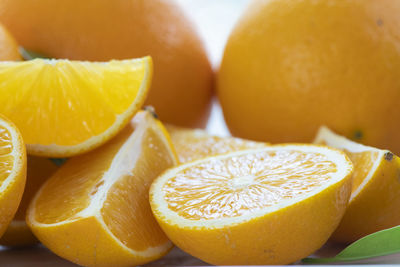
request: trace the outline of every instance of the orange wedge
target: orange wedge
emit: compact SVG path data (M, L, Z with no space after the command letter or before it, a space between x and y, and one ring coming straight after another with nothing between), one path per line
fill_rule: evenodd
M159 258L168 252L172 245L168 239L159 227L151 212L148 197L149 187L153 180L167 168L175 165L177 161L168 134L160 122L154 118L152 114L146 111L142 111L136 115L132 121L120 134L105 145L89 153L69 159L42 187L36 195L28 209L27 222L35 235L42 243L55 253L68 260L81 265L90 266L130 266L142 264Z
M240 150L249 149L267 146L267 143L256 142L239 138L227 137L221 137L208 134L206 131L199 129L195 129L183 128L171 125L167 125L166 127L169 133L181 163L184 163L209 156L227 153Z
M32 156L28 156L27 165L27 176L25 189L18 209L12 221L4 234L0 239L0 245L7 246L28 246L39 242L30 230L25 221L26 213L28 206L34 195L45 181L58 169L57 165L50 159Z
M323 245L336 228L345 211L351 190L352 163L342 152L321 146L307 145L280 145L213 156L184 164L168 170L154 181L150 191L150 202L154 214L165 233L180 248L190 254L208 263L219 265L241 265L288 264L296 261L312 253Z
M315 140L316 143L323 144L343 150L349 157L354 164L353 185L352 193L347 210L339 226L333 235L331 240L347 243L352 242L366 235L385 229L400 225L400 158L389 151L363 145L349 140L342 136L336 134L325 127L321 127Z
M19 131L14 124L4 117L0 115L0 237L2 236L11 220L13 219L21 200L26 180L26 156L25 147Z
M48 60L38 59L22 62L0 62L0 112L9 117L17 126L21 132L30 154L49 157L67 157L86 152L99 146L118 133L141 107L146 97L152 74L152 65L150 57L140 59L104 62L86 62L62 60Z

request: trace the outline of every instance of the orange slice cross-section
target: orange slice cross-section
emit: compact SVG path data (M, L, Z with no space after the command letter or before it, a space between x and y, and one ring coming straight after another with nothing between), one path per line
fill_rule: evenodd
M21 132L30 154L49 157L68 157L86 152L99 146L117 134L129 121L141 107L145 100L152 76L152 63L149 57L138 59L105 62L90 62L59 60L48 60L38 59L22 62L0 62L0 113L4 114L17 125Z
M333 240L340 242L348 243L353 242L362 237L375 232L396 226L400 224L400 158L389 151L359 144L337 134L325 127L321 127L315 140L316 143L323 144L342 150L346 153L354 164L353 187L349 205L343 218L338 228L332 236Z
M150 200L153 212L165 232L174 243L185 251L207 262L218 265L287 264L305 257L323 245L338 225L347 205L351 189L351 176L353 168L351 162L342 152L324 147L309 145L280 145L241 151L202 159L178 166L167 171L153 182L150 192Z
M0 237L2 236L11 220L13 219L21 200L26 180L26 157L25 146L18 130L14 124L4 117L0 115Z
M177 161L168 134L160 122L152 117L151 113L144 111L137 114L132 121L120 134L105 145L91 152L68 160L41 188L28 209L27 222L40 241L56 254L80 265L97 266L131 266L145 263L165 255L172 245L158 225L152 214L148 198L148 193L150 185L157 176L167 168L173 166Z

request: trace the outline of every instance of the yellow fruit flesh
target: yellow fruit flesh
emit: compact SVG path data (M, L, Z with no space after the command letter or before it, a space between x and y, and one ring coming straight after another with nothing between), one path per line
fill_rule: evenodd
M21 200L25 185L26 179L26 156L25 147L21 136L16 126L0 115L0 237L3 235L7 227L16 213L19 204Z
M144 102L150 84L152 72L152 63L150 57L139 59L104 62L90 62L59 60L46 60L38 59L22 62L0 62L0 78L4 82L0 83L0 112L8 116L20 129L29 152L34 155L50 157L68 157L82 153L101 145L115 135L129 120L138 110Z
M107 198L101 211L105 223L112 233L124 244L128 247L138 251L141 251L167 241L157 223L153 218L148 200L148 192L149 184L148 177L157 177L160 173L160 171L172 166L174 162L165 160L161 157L168 154L168 147L161 143L155 132L149 131L146 135L141 158L140 157L129 175L125 175L116 183L112 187L108 193ZM148 232L138 230L144 221L146 223ZM121 211L130 211L131 209L135 212L122 213ZM137 199L143 200L138 203ZM151 162L147 159L151 157Z
M180 171L164 185L165 199L168 203L169 209L175 212L180 216L191 220L228 218L248 215L258 210L275 205L285 200L292 199L308 193L326 183L336 171L336 165L322 154L312 153L306 154L300 151L284 151L278 152L265 151L248 155L247 154L215 161L208 161Z
M220 265L245 265L286 264L294 262L310 254L323 245L338 225L344 213L351 190L352 165L343 153L322 147L298 145L284 145L247 150L209 157L181 165L165 172L153 182L150 192L150 201L153 212L164 231L175 244L188 253L209 263Z
M202 130L196 129L187 129L169 125L167 128L171 136L172 141L177 152L180 162L183 163L213 155L222 154L229 152L260 147L266 146L268 143L263 143L255 142L243 139L228 137L223 137L213 136Z
M161 171L173 165L173 161L165 161L161 157L168 154L168 147L150 130L143 139L147 140L142 144L142 156L135 165L130 166L129 173L119 177L109 190L101 211L102 218L110 231L125 245L130 248L139 251L167 241L153 218L150 207L144 200L148 199L148 177L156 177ZM64 168L68 173L62 171L57 173L57 179L53 179L49 182L36 202L36 221L42 223L49 224L82 218L80 212L89 206L91 201L105 183L103 175L109 168L115 156L133 129L125 129L123 133L127 136L114 141L105 149L96 154L96 158L91 155L80 159L82 165L77 165L72 162L75 168ZM85 176L81 176L79 172L87 161L92 161L85 170ZM145 223L149 232L141 231ZM152 162L147 160L152 156ZM65 176L69 179L61 179Z
M331 240L343 243L350 243L355 241L362 237L377 231L393 227L400 224L400 184L398 179L400 171L400 158L389 151L363 145L349 140L333 132L325 127L321 127L314 142L321 144L325 144L342 150L347 154L354 164L353 183L352 194L345 214L340 224L331 237Z
M11 135L8 130L1 125L0 126L0 187L1 187L3 183L9 176L12 170L14 163L14 158L11 154L13 149L12 138L11 140ZM1 191L0 194L1 196Z
M0 87L0 101L1 111L11 119L20 129L27 143L47 145L56 144L65 146L78 144L103 132L116 121L118 115L124 112L132 103L137 95L145 73L144 62L138 61L136 66L129 68L124 64L106 63L90 64L86 62L52 61L33 60L22 63L24 64L10 63L0 65L0 79L4 81ZM71 136L65 133L66 129L72 129L75 133ZM31 129L53 129L38 133ZM79 124L70 118L78 118L83 123Z
M57 254L69 260L82 265L111 266L115 265L128 266L140 264L156 259L166 253L172 245L159 227L152 214L148 199L148 190L153 179L160 174L163 170L176 164L176 159L169 140L162 125L154 120L148 112L139 112L131 123L115 138L97 150L68 160L50 179L42 188L29 208L27 220L33 231L44 244ZM79 233L84 232L86 228L87 238L79 241Z
M92 196L97 193L98 189L104 182L102 179L105 172L109 169L115 155L118 151L125 140L129 136L130 130L125 130L119 136L122 138L115 138L105 145L104 149L98 150L95 156L91 153L80 156L79 159L72 158L58 171L54 174L52 178L48 181L35 202L35 220L40 223L50 224L76 219L75 215L86 208L90 203Z
M359 187L367 176L369 172L372 168L379 155L379 152L367 152L351 153L348 151L344 150L344 151L348 156L353 163L354 164L353 181L353 185L352 192L355 192Z
M379 152L371 150L365 151L356 152L347 150L348 149L343 149L343 150L353 163L354 167L353 176L353 180L352 193L358 190L359 187L367 176L370 171L375 163L379 156ZM321 140L320 144L328 145L327 143Z

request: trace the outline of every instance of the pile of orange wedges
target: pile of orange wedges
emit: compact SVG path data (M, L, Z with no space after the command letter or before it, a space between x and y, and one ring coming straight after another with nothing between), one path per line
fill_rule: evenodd
M152 78L152 61L150 57L137 59L103 62L91 62L39 59L22 62L0 62L0 77L3 82L0 88L0 163L0 244L7 246L26 246L40 242L53 252L69 261L86 266L129 266L142 264L159 259L175 245L191 255L211 264L231 265L244 264L289 264L308 256L325 244L328 239L339 242L352 242L366 235L399 224L400 215L391 211L400 205L400 159L389 151L365 146L346 139L322 126L313 144L285 144L273 145L236 138L213 136L202 130L181 128L173 125L163 126L152 107L143 107Z

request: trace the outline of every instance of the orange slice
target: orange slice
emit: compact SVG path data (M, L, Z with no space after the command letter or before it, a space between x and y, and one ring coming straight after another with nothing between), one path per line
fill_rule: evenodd
M38 239L53 252L66 259L81 265L90 266L131 266L145 263L156 259L167 253L172 245L158 225L152 214L148 199L149 186L157 176L167 168L173 166L177 161L167 132L159 121L153 118L151 113L144 111L137 114L132 121L120 134L105 145L89 153L69 159L42 187L36 195L28 209L27 222Z
M350 160L342 152L325 147L309 145L280 145L213 156L181 165L167 171L154 181L150 191L150 199L152 210L163 230L176 245L188 253L206 262L218 265L286 264L294 262L312 253L323 245L340 222L350 196L352 167Z
M25 189L18 209L12 221L4 234L0 239L0 245L7 246L27 246L32 245L38 242L35 236L34 236L25 222L26 212L28 206L34 195L45 181L58 169L57 165L50 159L32 156L28 156L27 165L27 176Z
M178 155L180 162L184 163L209 156L221 154L241 150L262 147L267 146L267 143L256 142L244 139L229 137L221 137L208 134L206 131L199 129L195 129L183 128L171 125L167 125L166 127L171 137L173 143Z
M22 62L0 62L0 112L7 116L19 127L30 154L49 157L67 157L86 152L104 143L119 132L140 108L145 100L152 74L152 65L150 57L140 59L104 62L86 62L62 60L48 60L38 59Z
M0 115L0 237L2 236L11 220L12 220L16 212L23 193L26 180L26 156L25 147L20 133L14 124L4 117Z
M400 158L389 151L363 145L349 140L342 136L336 134L326 127L321 127L315 140L316 143L323 144L343 150L349 157L354 164L353 185L352 194L350 199L348 208L339 226L331 238L335 241L349 243L374 232L400 225Z

